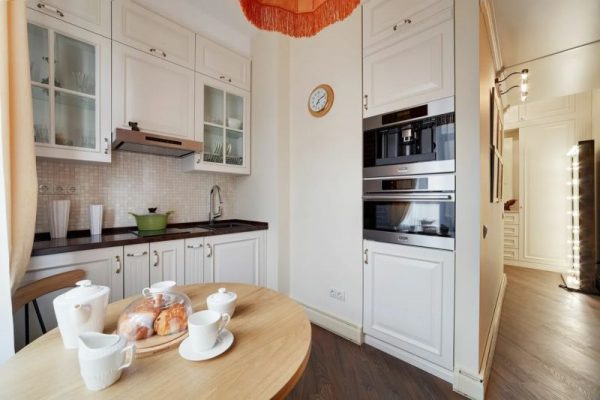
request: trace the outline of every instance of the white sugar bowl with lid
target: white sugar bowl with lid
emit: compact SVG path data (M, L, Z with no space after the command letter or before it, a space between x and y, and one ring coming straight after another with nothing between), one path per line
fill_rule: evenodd
M104 321L110 293L110 288L105 286L95 285L89 280L77 281L76 287L58 296L53 300L53 304L59 330L61 334L64 346L68 349L74 349L78 347L78 335L84 332L102 332L104 328Z
M228 292L226 288L219 288L217 292L212 294L207 297L207 305L208 309L220 312L222 314L227 313L231 317L233 317L236 305L237 298L237 294L233 292Z

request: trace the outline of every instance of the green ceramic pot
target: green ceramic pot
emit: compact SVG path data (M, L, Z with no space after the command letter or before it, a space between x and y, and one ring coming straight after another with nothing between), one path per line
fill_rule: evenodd
M173 211L169 211L163 214L157 214L156 212L157 208L148 208L149 214L140 215L130 212L128 213L135 217L137 225L139 231L162 230L166 228L167 224L168 216L173 213Z

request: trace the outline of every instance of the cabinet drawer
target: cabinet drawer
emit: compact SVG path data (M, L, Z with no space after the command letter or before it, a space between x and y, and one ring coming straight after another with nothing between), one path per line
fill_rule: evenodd
M518 225L505 225L504 228L504 236L518 236L518 229L519 231Z
M113 2L112 14L113 28L113 39L155 56L172 62L190 69L194 69L195 34L181 26L128 0Z
M371 0L363 4L363 46L365 55L389 45L396 41L437 25L453 16L452 0Z
M504 216L504 224L507 225L518 225L519 223L519 214L517 213L505 213Z
M111 37L111 0L106 0L27 0L27 6L48 15L109 38Z
M249 91L251 78L250 71L250 60L237 54L202 37L196 34L196 71L224 82Z
M504 249L517 249L518 247L518 237L516 236L505 236L504 239Z
M505 248L504 251L504 259L507 259L514 260L518 258L518 249L509 249Z

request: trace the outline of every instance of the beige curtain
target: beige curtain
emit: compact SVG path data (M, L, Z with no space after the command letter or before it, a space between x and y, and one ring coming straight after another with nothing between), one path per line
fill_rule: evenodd
M4 188L0 188L0 194L6 195L6 208L8 227L9 267L11 288L14 293L25 273L28 264L33 243L37 202L37 185L36 164L34 148L33 120L28 49L25 0L0 0L0 126L2 159L3 163L1 170L4 175Z

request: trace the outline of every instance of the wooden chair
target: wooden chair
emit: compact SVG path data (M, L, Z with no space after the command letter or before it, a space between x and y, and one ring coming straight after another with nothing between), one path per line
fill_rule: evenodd
M43 334L46 334L46 328L41 315L37 301L37 298L49 293L62 289L75 286L75 283L85 278L85 271L77 269L54 275L35 281L17 289L12 297L12 308L13 314L24 306L25 308L25 336L26 344L29 344L29 302L33 303L34 308Z

